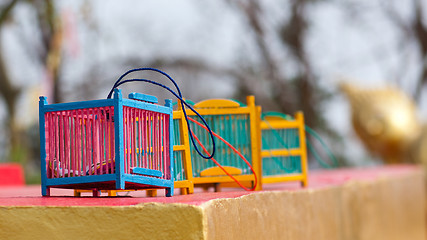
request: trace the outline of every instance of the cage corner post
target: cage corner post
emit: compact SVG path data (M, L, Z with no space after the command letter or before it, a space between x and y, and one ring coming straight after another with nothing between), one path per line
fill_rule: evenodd
M50 196L50 189L47 185L46 163L46 130L45 112L44 107L48 104L47 99L48 98L44 96L40 96L39 99L39 115L40 147L40 154L41 182L41 190L42 196Z
M174 131L174 136L173 149L174 153L173 157L174 169L174 188L179 188L181 196L182 195L190 194L194 193L194 187L192 169L191 156L187 122L183 110L184 109L182 101L178 99L177 105L177 109L173 111ZM181 155L181 165L177 164L176 158L179 159L179 152ZM181 173L183 174L183 178L180 178L176 175ZM177 153L177 155L174 154Z
M300 137L301 158L301 170L303 177L301 184L304 188L308 186L308 175L307 156L307 152L306 141L305 130L304 117L303 112L299 111L295 114L295 118L297 121L299 126L298 129Z
M123 120L123 101L122 94L120 89L114 89L114 112L115 120L114 118L115 134L115 149L116 179L116 189L121 190L125 189L124 174L124 151L123 128L124 125Z
M250 109L251 113L250 114L250 122L251 134L252 161L252 165L255 171L255 174L257 178L257 184L255 190L258 191L262 190L262 172L261 149L261 129L260 125L261 119L261 107L255 105L255 97L252 95L247 96L247 105Z
M189 136L189 132L187 120L184 116L182 116L180 122L179 121L180 125L179 124L180 129L173 130L176 131L180 131L181 143L183 144L184 148L183 155L184 153L183 160L184 171L185 177L189 183L189 184L188 188L181 188L181 193L182 195L189 194L193 194L194 192L193 172L191 158L190 147ZM181 100L178 100L178 111L182 111L182 115L185 109Z
M169 160L170 176L171 182L170 187L166 188L165 193L166 197L170 197L173 196L174 190L174 170L173 151L173 147L174 143L173 134L174 129L173 128L173 109L172 100L168 99L165 99L165 106L169 108L170 109L169 116L169 147Z

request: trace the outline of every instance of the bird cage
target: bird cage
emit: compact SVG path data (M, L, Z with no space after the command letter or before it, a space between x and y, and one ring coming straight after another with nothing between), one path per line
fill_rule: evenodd
M62 188L92 190L95 197L99 194L100 190L112 190L165 189L167 196L172 196L174 187L173 176L173 166L171 162L173 138L172 107L171 100L166 100L165 106L157 105L157 97L136 93L130 93L128 99L123 98L120 90L114 89L114 99L107 99L54 104L48 104L45 97L40 97L39 112L41 155L42 196L50 196L50 188Z
M270 112L264 114L261 123L262 149L261 153L262 159L262 183L269 183L289 181L301 181L303 186L307 186L307 155L305 134L304 127L304 118L302 112L297 112L294 119L286 118L284 114L278 113Z
M261 108L255 105L255 100L253 96L247 96L247 106L241 106L240 102L224 99L215 99L205 100L198 103L194 104L194 108L201 114L214 132L222 137L240 152L249 161L253 168L255 173L253 173L248 165L222 141L216 140L216 149L214 158L222 165L222 167L238 181L248 186L254 186L257 177L261 178L260 153L260 129L259 124ZM234 180L231 178L211 160L202 158L196 151L192 145L191 147L192 176L194 184L204 186L212 184L234 185ZM206 131L190 120L190 126L196 136L199 136L201 142L209 152L212 152L213 148ZM186 111L191 119L198 120L193 111ZM255 190L261 190L261 184L258 183Z

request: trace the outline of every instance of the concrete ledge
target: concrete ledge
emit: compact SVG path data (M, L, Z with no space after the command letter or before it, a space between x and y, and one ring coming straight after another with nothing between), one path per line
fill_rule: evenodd
M253 194L234 199L220 199L210 201L203 205L207 228L206 233L207 239L314 239L318 240L345 239L375 240L390 239L402 240L407 239L425 239L424 181L423 175L420 172L394 178L383 178L372 181L353 181L340 186L323 188L312 190L288 192L267 192Z
M79 206L72 197L55 197L51 198L31 197L10 197L18 203L28 199L38 202L33 207L26 204L18 206L0 206L0 239L245 239L325 239L396 240L401 239L426 240L424 175L420 168L404 166L400 171L386 167L374 171L354 170L339 170L328 172L312 173L310 179L312 186L308 189L301 189L291 185L270 185L270 191L257 192L252 194L233 192L214 194L197 193L193 196L179 196L171 198L172 203L159 203L165 198L152 198L150 203L145 202L147 198L83 198L82 201L120 202L140 199L145 201L135 205L106 206L102 204L94 206ZM52 206L52 200L71 201L70 206ZM0 205L8 198L0 190ZM194 196L204 200L195 201ZM50 204L43 205L43 200Z
M6 239L118 239L203 239L204 234L203 217L203 212L201 208L195 206L182 204L169 204L149 203L142 206L120 207L78 207L74 206L68 207L6 207L0 208L0 239Z

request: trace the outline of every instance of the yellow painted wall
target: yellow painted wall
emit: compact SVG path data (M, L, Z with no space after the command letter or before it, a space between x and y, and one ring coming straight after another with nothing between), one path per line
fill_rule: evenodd
M184 240L191 239L204 239L203 221L203 212L201 208L188 205L176 204L159 204L151 203L139 206L121 207L4 207L0 208L0 239L42 239L46 240L57 239L135 239L180 239Z
M420 171L409 175L396 178L383 178L373 181L351 182L341 186L331 187L322 189L290 192L269 192L253 194L236 199L225 199L208 202L204 206L207 219L207 239L285 239L294 240L298 239L335 240L347 239L352 240L400 240L411 239L426 240L424 176Z

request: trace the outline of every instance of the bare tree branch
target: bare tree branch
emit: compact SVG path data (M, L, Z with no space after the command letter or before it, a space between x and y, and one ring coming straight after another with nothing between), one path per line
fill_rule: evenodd
M427 84L427 66L426 62L427 56L427 27L423 21L424 17L424 11L426 10L423 5L422 1L418 0L412 0L413 17L410 21L406 21L401 17L396 8L392 6L392 4L387 1L382 3L383 8L385 13L388 18L402 33L406 45L407 44L414 43L418 46L419 50L420 59L421 67L421 71L418 79L416 83L413 95L414 99L418 101L420 100L423 87Z
M5 7L1 9L0 16L0 24L3 24L9 16L9 15L11 11L14 7L18 1L19 0L13 0L9 2Z
M424 17L424 11L421 0L414 0L414 5L415 17L412 22L412 28L414 32L415 37L415 41L417 42L420 49L422 68L420 76L415 92L415 99L419 100L420 98L422 87L426 85L427 81L427 67L426 63L427 55L427 26L423 23Z
M9 113L10 113L13 118L14 116L15 103L20 91L20 90L12 85L7 72L7 68L3 59L4 55L0 55L0 93L3 98L4 99ZM18 1L14 0L8 3L0 12L0 26L1 28L10 15L12 10ZM0 41L0 46L2 45Z

